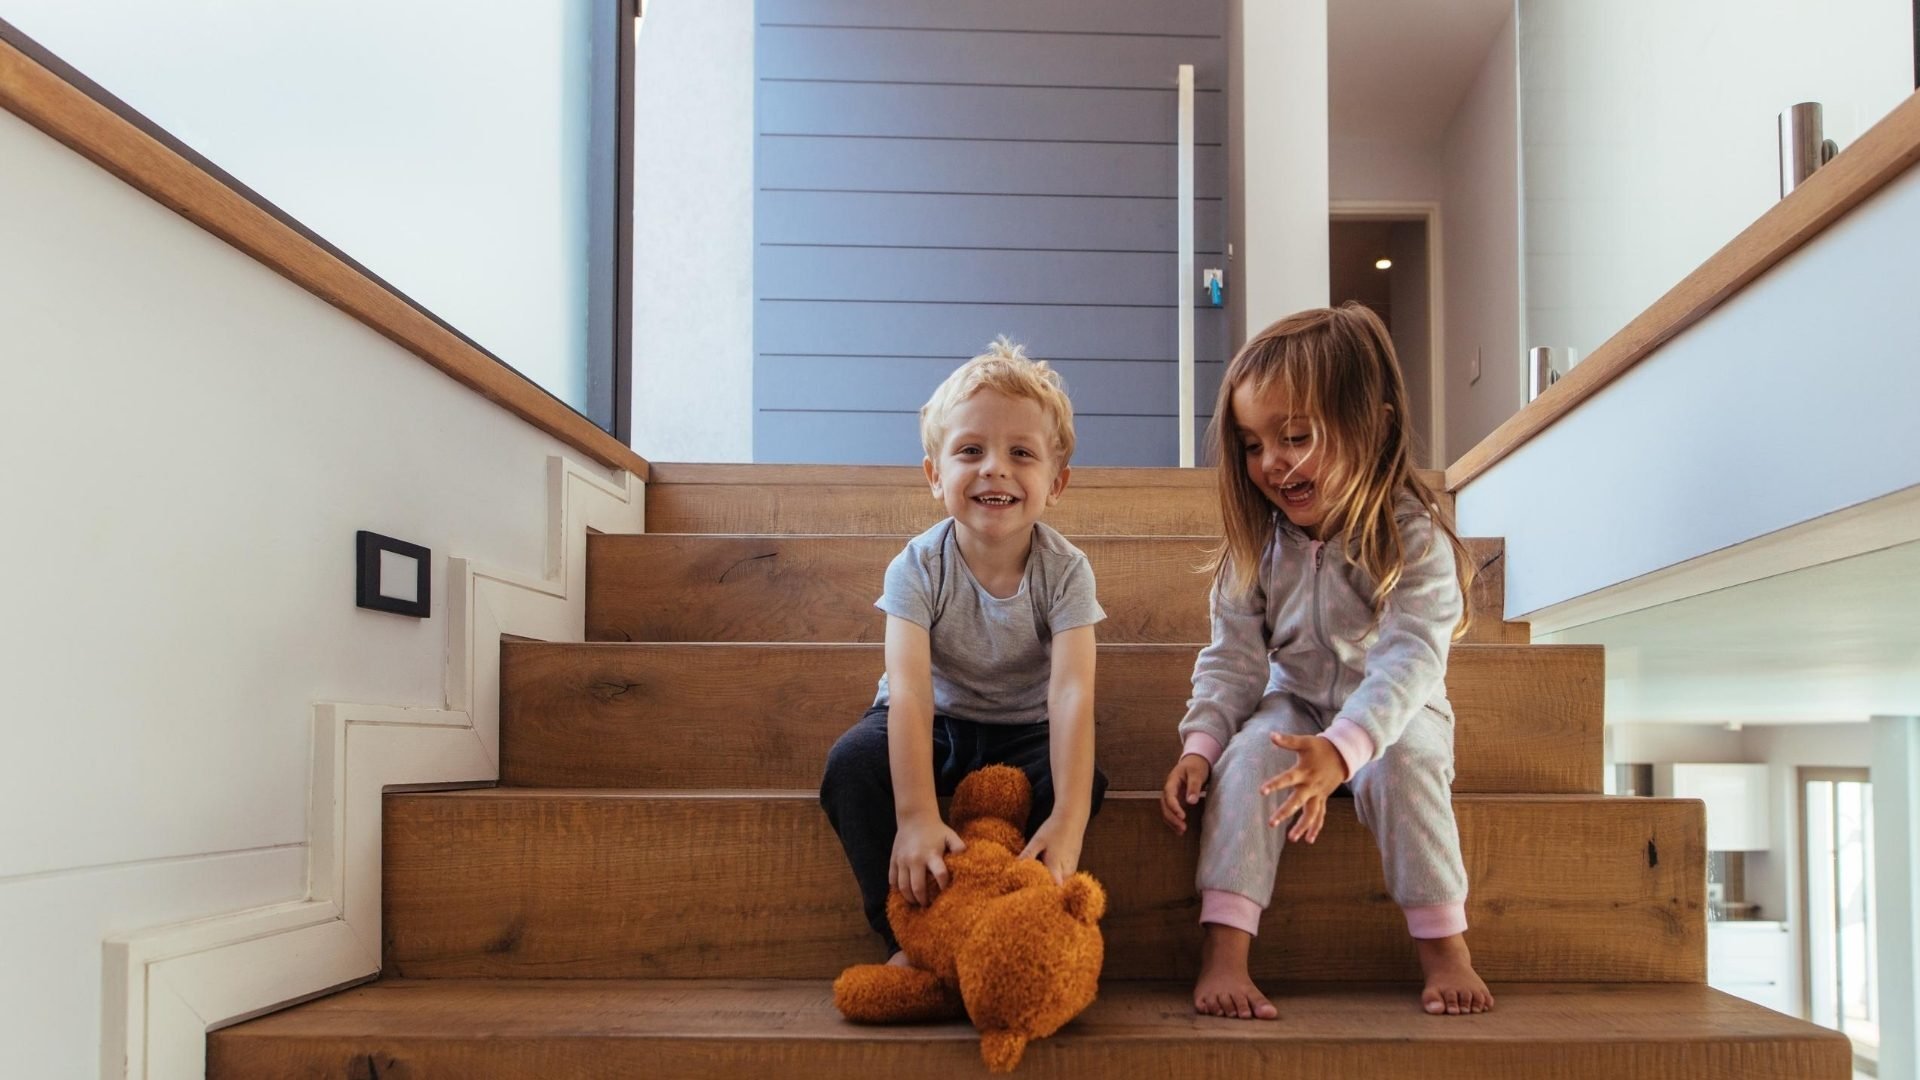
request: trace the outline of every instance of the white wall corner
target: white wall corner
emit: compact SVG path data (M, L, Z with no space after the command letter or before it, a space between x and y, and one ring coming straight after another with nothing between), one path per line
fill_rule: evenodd
M381 965L381 813L383 792L396 786L492 782L498 778L500 638L504 634L555 641L583 639L586 534L644 532L644 483L624 472L610 480L564 457L551 456L548 471L548 538L546 564L538 577L483 566L461 557L447 558L446 707L400 706L326 702L315 705L308 839L308 898L110 938L105 944L101 1075L112 1080L199 1080L204 1077L206 1032L375 977Z

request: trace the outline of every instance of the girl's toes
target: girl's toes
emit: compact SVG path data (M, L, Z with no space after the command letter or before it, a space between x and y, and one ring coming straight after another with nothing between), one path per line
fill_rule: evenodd
M1447 1015L1461 1015L1464 1011L1464 1003L1460 994L1453 990L1442 991L1447 1008Z
M1426 1012L1435 1015L1443 1014L1447 1008L1438 991L1428 989L1422 996L1423 1005Z

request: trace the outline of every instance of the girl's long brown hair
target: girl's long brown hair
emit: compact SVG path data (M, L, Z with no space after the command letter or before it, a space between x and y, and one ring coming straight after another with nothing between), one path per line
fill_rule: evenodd
M1472 562L1433 490L1418 476L1412 464L1412 430L1404 379L1387 331L1374 311L1351 301L1336 309L1312 309L1283 318L1248 341L1231 360L1222 382L1208 438L1213 447L1225 538L1204 567L1229 594L1245 596L1253 587L1263 551L1272 538L1279 512L1249 477L1231 397L1237 387L1249 383L1257 394L1279 392L1309 416L1313 454L1327 457L1315 483L1328 510L1320 530L1349 561L1366 571L1376 583L1371 600L1376 619L1399 581L1408 558L1394 519L1396 496L1408 491L1431 513L1437 528L1452 546L1463 602L1473 575ZM1469 617L1464 609L1455 637L1465 633Z

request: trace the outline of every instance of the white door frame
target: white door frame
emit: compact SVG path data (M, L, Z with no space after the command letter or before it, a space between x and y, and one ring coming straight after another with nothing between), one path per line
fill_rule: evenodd
M1445 392L1447 368L1444 344L1444 305L1441 211L1439 201L1367 200L1330 200L1328 220L1355 222L1422 222L1426 227L1429 288L1429 359L1430 463L1421 467L1444 469L1447 465Z

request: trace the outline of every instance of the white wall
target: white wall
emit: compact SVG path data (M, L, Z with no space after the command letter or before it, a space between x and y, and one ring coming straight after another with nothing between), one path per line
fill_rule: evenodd
M1229 97L1229 230L1240 284L1234 316L1235 344L1288 313L1326 305L1329 298L1329 206L1327 0L1290 0L1282 5L1255 0L1229 0L1233 79Z
M1584 357L1762 214L1779 198L1776 115L1797 101L1823 101L1827 134L1845 147L1914 90L1911 0L1839 0L1818 5L1792 0L1521 0L1519 8L1526 242L1528 345L1573 346Z
M751 461L753 428L754 0L650 0L638 35L636 62L636 141L634 179L633 443L641 455L657 461Z
M1337 135L1330 140L1330 196L1333 201L1437 202L1444 196L1445 181L1439 144L1423 145L1385 138L1341 137Z
M61 0L9 0L3 14L14 25L428 309L578 409L586 402L589 282L589 0L565 0L531 7L507 2L311 0L264 4L235 0L115 0L77 5Z
M1920 456L1913 452L1911 407L1920 394L1920 266L1912 257L1911 236L1920 235L1920 169L1911 169L1578 408L1457 492L1457 507L1463 531L1507 540L1506 612L1512 619L1774 531L1920 484Z
M546 563L547 457L567 449L2 111L0 115L0 323L7 394L0 396L0 461L6 461L0 560L10 576L0 646L5 665L7 748L0 758L0 1024L8 1076L96 1076L101 1025L102 939L109 935L306 895L307 796L312 709L317 700L442 706L447 635L445 557L458 554L539 577ZM423 544L434 550L433 618L422 621L354 607L354 531L363 527Z
M1523 395L1520 340L1518 143L1515 74L1515 31L1511 17L1496 35L1475 79L1451 121L1442 142L1441 157L1444 180L1442 230L1445 354L1442 372L1446 415L1444 445L1448 458L1459 458L1520 407ZM1477 354L1482 372L1476 381L1469 372Z

